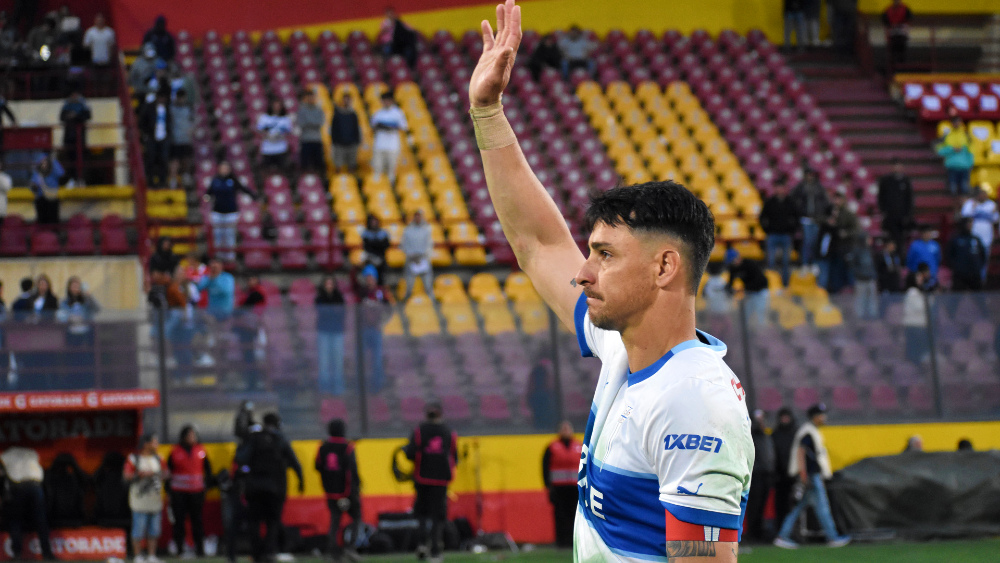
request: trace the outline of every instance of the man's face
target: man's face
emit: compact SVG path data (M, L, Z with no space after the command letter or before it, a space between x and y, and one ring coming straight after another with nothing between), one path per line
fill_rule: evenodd
M827 420L827 415L824 413L818 413L812 417L812 421L815 426L820 427L825 425Z
M635 236L629 228L622 225L611 227L603 223L597 223L590 238L591 254L575 277L576 282L583 286L592 323L600 329L620 331L640 321L654 301L659 290L655 282L659 267L657 249L649 242Z
M933 240L934 236L934 235L933 231L929 230L922 232L922 237L924 241L929 241Z
M211 277L215 277L221 274L223 269L222 264L219 260L212 260L209 265L209 269Z
M348 95L344 95L341 99L341 106L345 108L351 107L352 98Z
M782 414L779 418L778 420L779 424L785 426L790 425L792 421L792 417L790 415L786 414Z
M559 427L559 437L562 439L573 439L573 428L572 424L565 420Z
M382 105L382 107L387 109L393 106L393 99L389 97L386 97L381 99Z
M423 224L423 216L422 212L418 211L414 213L413 218L413 223L417 225L419 225Z
M775 188L775 193L774 191L775 196L780 197L778 198L783 198L788 194L788 190L787 187L782 185Z
M976 193L975 199L979 202L984 202L988 199L986 192L982 190L978 190Z
M103 15L101 14L96 14L94 22L95 26L99 28L103 28L105 24L105 20Z
M898 176L903 176L904 174L904 167L902 163L898 162L894 164L894 173Z

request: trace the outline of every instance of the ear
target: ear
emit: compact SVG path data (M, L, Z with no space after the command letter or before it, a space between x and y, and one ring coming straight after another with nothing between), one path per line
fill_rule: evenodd
M656 264L657 270L655 283L659 288L664 289L670 286L682 278L681 269L681 256L678 248L672 245L664 245L659 248L656 257Z

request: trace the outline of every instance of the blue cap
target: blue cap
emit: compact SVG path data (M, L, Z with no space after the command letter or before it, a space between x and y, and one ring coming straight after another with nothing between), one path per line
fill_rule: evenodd
M372 276L377 282L378 280L378 272L374 265L368 264L362 269L361 273L362 277Z

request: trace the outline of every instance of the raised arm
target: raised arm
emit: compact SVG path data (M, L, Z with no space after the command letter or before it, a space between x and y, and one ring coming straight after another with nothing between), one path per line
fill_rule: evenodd
M574 329L574 310L582 289L571 283L585 260L556 205L530 168L502 111L501 94L508 83L521 37L521 11L513 0L507 0L506 4L497 6L497 32L495 36L488 21L482 21L484 50L471 78L470 93L473 120L484 166L485 176L495 211L521 268L525 271L542 297L568 328Z

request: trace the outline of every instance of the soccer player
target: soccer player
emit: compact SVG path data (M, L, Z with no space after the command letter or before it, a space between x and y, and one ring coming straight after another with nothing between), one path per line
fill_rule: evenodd
M603 365L586 430L579 476L579 495L574 538L574 561L735 561L745 499L749 489L754 452L742 385L724 362L725 344L695 328L695 295L714 243L714 221L708 207L682 186L673 182L656 182L612 189L595 197L586 215L591 229L589 258L582 256L556 206L530 168L500 107L501 95L508 82L521 37L521 9L509 0L497 8L497 34L482 21L484 49L470 82L471 111L492 202L519 263L544 299L566 325L574 328L583 355L600 357Z

